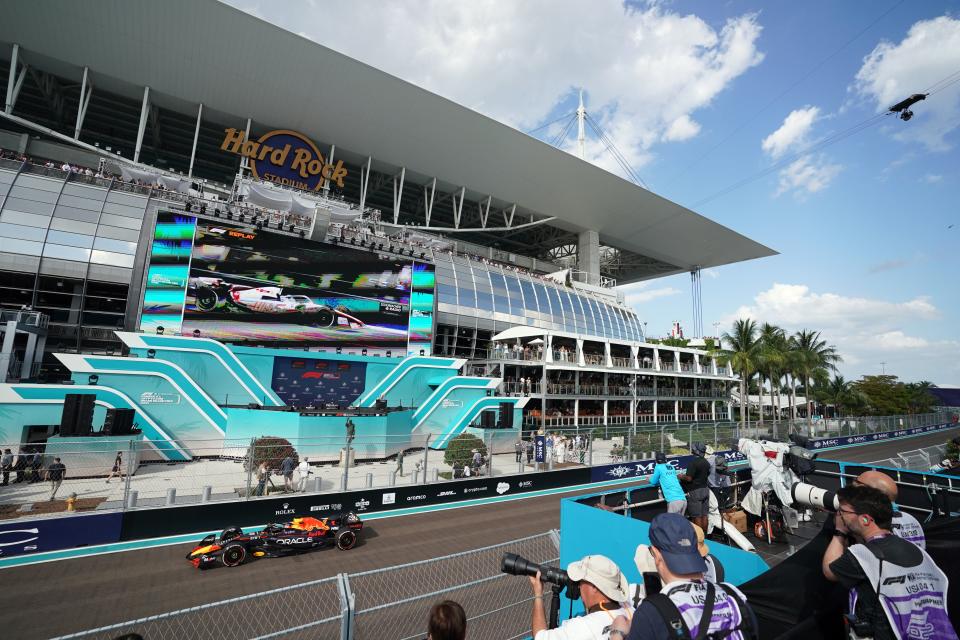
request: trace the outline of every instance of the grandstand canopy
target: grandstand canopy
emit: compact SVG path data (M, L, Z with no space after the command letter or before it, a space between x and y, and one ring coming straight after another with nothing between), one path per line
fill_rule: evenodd
M13 42L20 45L20 60L35 69L26 80L35 96L60 90L78 94L84 67L88 67L96 102L105 91L138 108L146 85L150 87L150 105L177 114L188 124L202 102L205 120L242 129L251 117L255 134L278 128L302 131L319 143L336 145L336 157L354 165L353 179L369 156L378 180L368 201L392 213L392 178L405 167L403 222L423 221L422 186L437 178L437 198L447 204L434 213L434 226L453 225L451 195L465 187L462 224L479 228L477 204L491 197L490 226L503 226L501 211L516 204L515 224L553 215L551 223L504 232L480 231L453 237L549 260L559 248L575 245L579 231L597 230L601 244L618 250L604 270L622 283L773 255L774 251L675 203L465 107L214 0L172 0L161 2L106 0L91 4L70 0L18 1L6 3L0 25L0 57L9 60ZM157 156L174 156L174 151L159 152L165 135L193 139L192 123L177 127L186 131L173 134L154 124L146 142L157 146ZM71 135L75 112L60 115ZM59 79L59 84L43 86L41 72ZM0 72L6 87L7 61Z

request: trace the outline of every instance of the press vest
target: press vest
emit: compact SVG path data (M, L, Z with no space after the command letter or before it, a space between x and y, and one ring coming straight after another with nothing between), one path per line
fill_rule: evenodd
M904 567L888 561L881 561L866 545L856 544L849 548L863 570L872 588L877 591L881 606L895 636L900 640L956 640L957 636L947 614L947 598L948 579L924 550L920 549L923 559L920 564L912 567ZM850 590L850 613L855 611L857 593L855 589Z
M899 511L895 511L893 515L892 532L899 537L915 544L921 549L925 549L925 534L918 520L911 514Z
M709 624L707 634L715 634L728 640L743 640L747 637L739 629L743 624L744 614L734 599L727 592L733 590L743 602L747 599L741 592L731 585L724 583L715 585L714 605ZM705 582L685 582L668 584L662 591L676 606L692 636L696 637L700 631L707 587Z

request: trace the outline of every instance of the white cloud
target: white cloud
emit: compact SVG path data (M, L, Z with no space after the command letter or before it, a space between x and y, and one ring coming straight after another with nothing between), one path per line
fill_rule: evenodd
M960 69L960 20L945 15L934 19L919 21L912 26L904 39L898 43L882 41L865 57L863 65L856 75L854 87L859 94L874 102L877 112L886 111L892 105L915 93L922 92ZM955 83L914 106L915 119L903 124L904 128L897 136L903 140L918 140L932 150L944 150L950 147L944 138L960 124L960 83Z
M926 174L924 177L924 181L929 184L935 184L941 182L943 178L943 176L939 174Z
M814 122L818 118L819 108L815 106L809 106L804 108L795 110L790 113L779 128L764 139L761 144L761 149L775 159L779 158L788 151L804 147L806 144Z
M791 163L779 172L779 184L775 196L781 195L785 193L792 192L799 196L818 192L826 188L844 167L839 164L831 163L827 157L823 155L818 156L806 155Z
M671 123L664 135L664 141L681 141L689 139L696 136L699 132L701 128L699 124L691 119L688 115L682 115Z
M776 283L768 289L757 294L751 304L742 306L722 320L722 326L727 327L737 318L749 318L778 325L791 333L801 329L819 330L823 339L837 347L845 362L840 367L842 373L852 378L880 372L880 362L887 362L886 370L908 380L928 379L944 384L960 379L960 340L935 340L911 334L921 328L922 323L939 318L939 311L928 298L921 296L903 302L812 292L808 286Z
M875 264L868 269L868 273L874 274L897 269L907 266L908 261L900 259L894 259L892 260L888 260Z
M322 10L310 11L301 3L259 3L252 9L282 27L305 34L323 44L518 128L531 129L540 123L561 103L572 111L577 89L584 88L589 111L636 169L650 160L654 145L688 139L700 132L692 114L708 105L737 78L764 58L756 47L761 30L756 14L746 14L728 19L718 30L694 14L684 15L659 4L627 5L621 0L592 1L588 9L574 0L528 0L523 2L422 0L399 3L360 0L353 2L321 3ZM587 159L609 170L621 171L600 142L588 137ZM233 1L247 11L248 0ZM572 135L566 148L576 145Z
M641 304L660 298L672 296L682 293L679 289L670 286L657 288L650 288L652 284L648 281L635 283L618 287L624 294L626 303L630 306L636 307Z

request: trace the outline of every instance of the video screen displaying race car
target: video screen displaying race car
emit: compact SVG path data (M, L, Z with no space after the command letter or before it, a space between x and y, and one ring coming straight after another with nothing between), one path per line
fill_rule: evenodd
M332 544L343 550L353 549L364 524L354 512L347 512L333 518L300 517L285 523L269 525L261 531L246 533L239 527L227 527L219 534L211 534L202 539L195 548L187 554L186 559L197 569L207 569L217 566L236 567L254 558L275 557L311 551Z
M395 349L397 353L405 353L411 340L411 317L416 314L415 349L419 349L432 338L432 293L419 284L427 279L432 290L434 266L341 246L319 243L243 227L230 226L197 219L179 327L166 327L187 335L198 331L203 336L234 343L284 347L341 346Z

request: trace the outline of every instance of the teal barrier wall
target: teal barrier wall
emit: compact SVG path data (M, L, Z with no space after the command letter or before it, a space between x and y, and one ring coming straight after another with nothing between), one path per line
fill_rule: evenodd
M481 390L484 396L486 391L495 389L500 384L500 379L496 379L464 376L454 376L447 379L433 390L433 391L425 400L417 404L418 408L413 417L416 427L439 406L443 404L445 400L451 399L449 395L455 388L466 387Z
M649 523L579 503L585 496L561 498L560 531L560 566L565 569L570 563L592 554L606 555L618 565L631 584L641 583L642 578L634 563L634 555L638 544L649 544ZM741 584L766 571L769 567L758 555L711 541L706 541L710 551L723 565L725 572L725 580L735 585ZM561 597L561 619L566 619L569 608L569 601ZM574 602L574 615L583 612L582 601Z
M434 390L448 379L457 375L464 361L448 358L412 356L406 358L375 385L370 386L358 402L359 407L372 407L378 398L382 396L386 398L389 406L419 406Z

